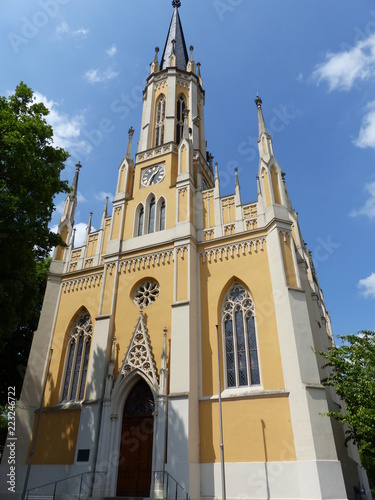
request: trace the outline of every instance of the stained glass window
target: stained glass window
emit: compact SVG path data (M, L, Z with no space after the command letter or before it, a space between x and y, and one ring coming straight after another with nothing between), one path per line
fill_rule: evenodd
M248 290L238 283L234 283L227 293L224 300L222 310L222 323L224 335L226 387L240 387L260 384L260 379L255 322L255 314L253 301Z
M90 353L92 330L92 323L90 315L86 312L82 312L76 320L71 330L69 337L69 351L67 357L62 397L62 401L70 401L83 400L84 394Z

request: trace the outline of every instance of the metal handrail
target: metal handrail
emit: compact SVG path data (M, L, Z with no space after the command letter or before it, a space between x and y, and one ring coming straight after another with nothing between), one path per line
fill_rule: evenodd
M33 488L31 488L26 491L25 500L28 500L30 492L54 485L53 494L53 500L55 497L58 484L67 481L71 480L75 478L81 478L80 481L79 491L78 496L78 500L80 500L82 491L83 476L90 475L94 474L94 480L96 474L102 474L106 475L108 473L104 471L88 471L83 473L71 476L55 481L43 484Z
M155 475L159 474L163 476L164 492L163 496L165 500L172 499L184 498L186 500L190 500L189 494L178 482L173 476L166 471L154 471ZM171 480L175 483L174 488L173 496L169 496L169 492L170 480ZM179 497L179 490L181 490L182 495Z

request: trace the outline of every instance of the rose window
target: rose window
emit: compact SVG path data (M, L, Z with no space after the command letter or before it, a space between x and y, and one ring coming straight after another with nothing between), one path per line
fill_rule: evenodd
M148 280L140 284L136 290L134 295L134 299L135 303L139 306L146 307L155 301L158 296L160 291L159 284L155 281Z

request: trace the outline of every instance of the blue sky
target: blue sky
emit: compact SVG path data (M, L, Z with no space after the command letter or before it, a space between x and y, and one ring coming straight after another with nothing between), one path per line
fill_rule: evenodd
M256 200L257 148L257 114L254 99L258 92L262 99L265 119L273 139L275 156L286 174L286 181L293 206L298 211L303 236L313 255L335 335L375 328L375 6L371 0L315 0L309 3L298 0L183 0L180 12L187 45L194 45L194 59L200 62L206 97L205 122L208 147L219 164L222 194L234 193L234 166L238 167L243 202ZM78 159L84 165L80 173L78 210L76 214L77 234L82 235L93 210L93 227L98 228L106 196L113 197L119 164L126 151L128 128L135 127L134 145L138 141L142 107L142 91L156 45L163 49L172 12L171 0L3 0L0 20L1 34L0 52L1 64L0 93L6 96L22 80L48 105L56 143L72 153L63 176L71 182ZM58 197L52 225L57 225L63 199Z

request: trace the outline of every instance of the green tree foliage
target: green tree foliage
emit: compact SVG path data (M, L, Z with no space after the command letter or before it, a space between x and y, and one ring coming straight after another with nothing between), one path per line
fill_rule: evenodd
M0 379L0 406L7 403L8 387L15 387L16 398L19 398L25 373L33 335L37 328L45 291L48 271L52 258L36 261L35 276L36 286L34 299L35 307L21 323L12 333L3 344L1 348Z
M46 121L49 110L41 103L36 103L32 90L21 82L17 87L14 94L8 97L0 97L0 315L2 319L0 329L0 341L3 346L7 342L13 342L17 345L21 339L12 339L14 331L21 337L22 326L32 323L39 302L37 263L47 257L52 247L61 241L59 236L51 232L48 226L54 209L54 196L59 193L68 191L68 184L60 178L65 162L69 155L66 151L53 145L53 129Z
M327 414L338 420L343 424L347 424L346 436L346 442L351 441L357 443L360 451L363 466L367 469L371 482L375 486L375 332L367 331L361 331L356 335L350 335L340 336L343 342L341 346L331 348L326 352L318 352L327 362L323 368L328 368L329 375L322 381L325 386L332 386L343 401L340 411L331 412Z

